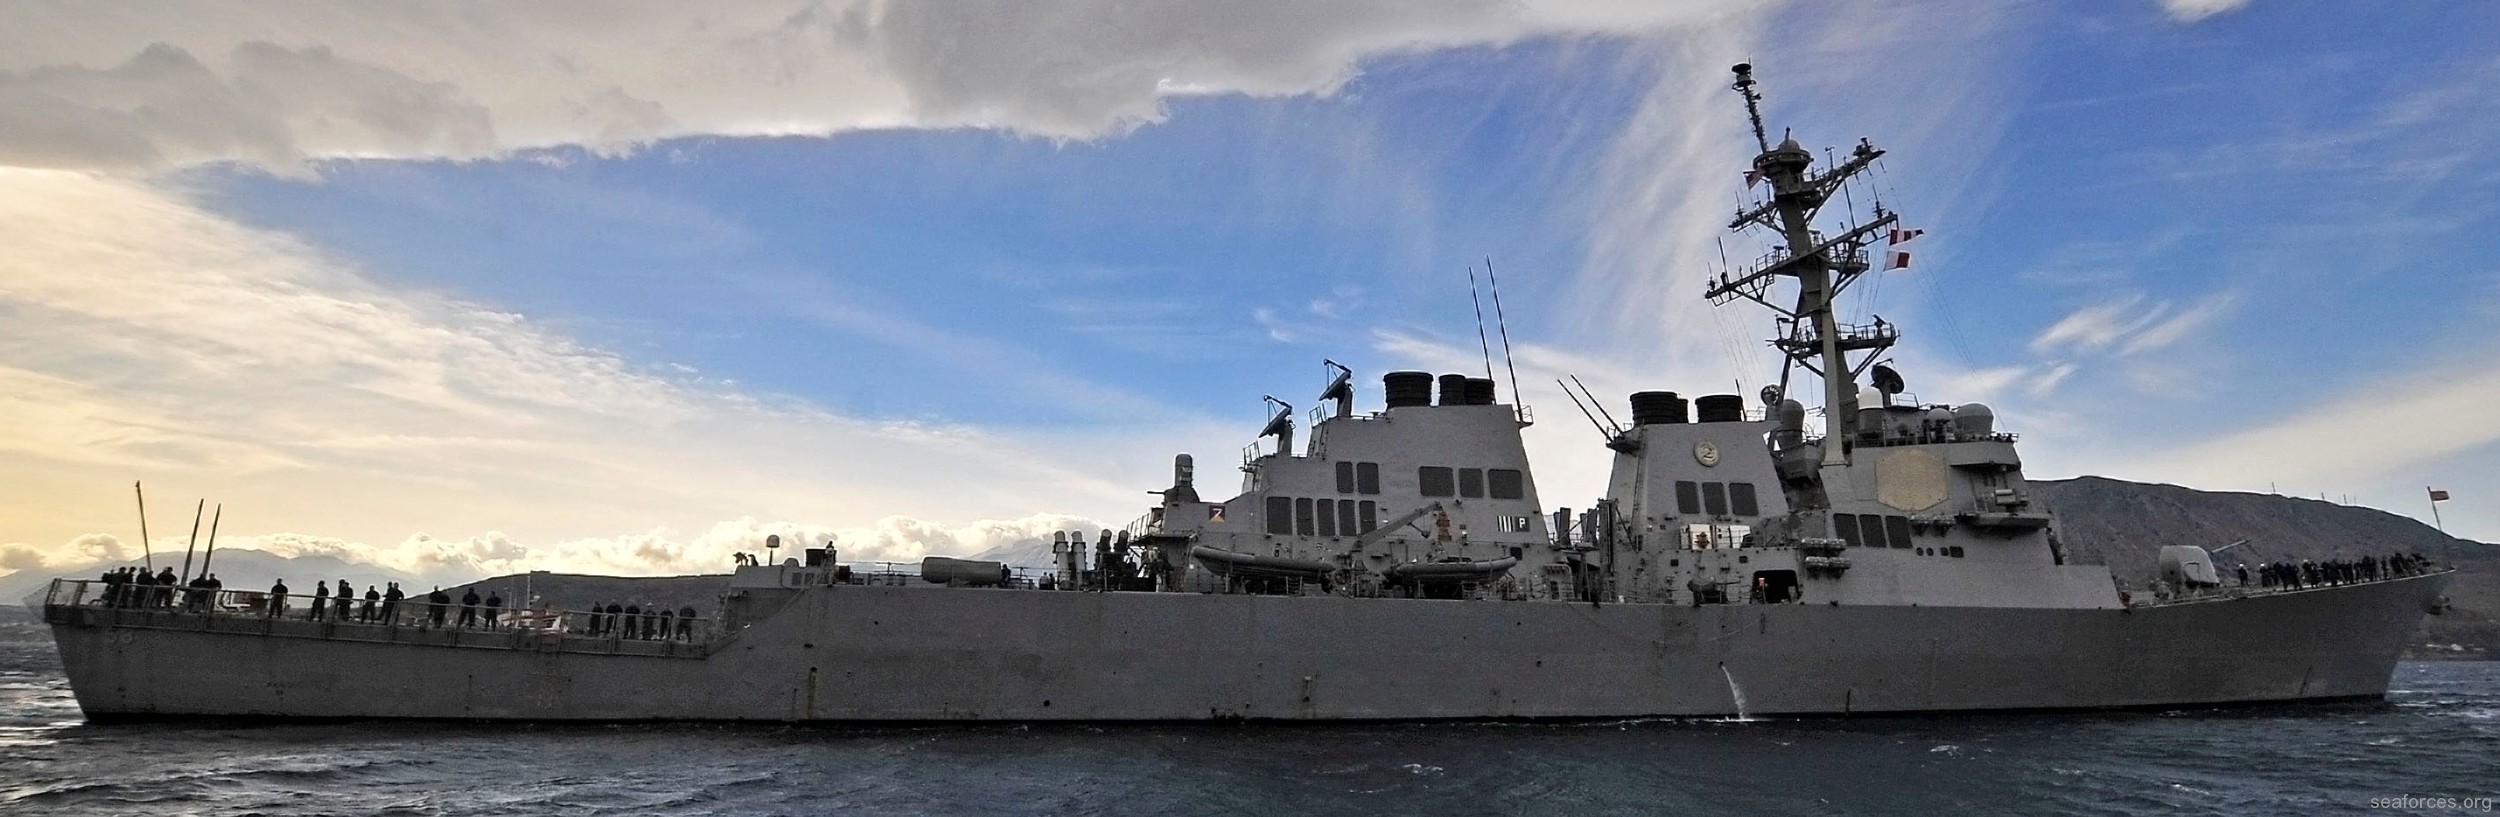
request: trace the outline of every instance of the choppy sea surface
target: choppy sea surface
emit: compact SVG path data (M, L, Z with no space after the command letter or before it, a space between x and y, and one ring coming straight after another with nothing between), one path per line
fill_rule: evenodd
M1535 725L1281 726L1233 725L839 728L655 725L605 727L378 723L301 725L203 724L91 726L83 723L48 637L32 629L0 634L0 815L253 814L257 815L1229 814L2154 814L2489 813L2500 794L2500 662L2401 664L2385 703L2137 713L1728 722L1671 720Z

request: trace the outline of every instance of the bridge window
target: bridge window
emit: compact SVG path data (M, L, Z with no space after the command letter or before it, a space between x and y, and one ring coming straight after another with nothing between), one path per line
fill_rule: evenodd
M1697 515L1702 512L1699 483L1692 481L1677 481L1675 487L1678 515Z
M1457 494L1453 468L1445 467L1424 466L1418 468L1418 481L1421 495L1428 497L1452 497Z
M1856 521L1864 546L1874 548L1887 546L1885 527L1881 516L1869 514L1856 516Z
M1714 482L1708 482L1701 485L1704 509L1712 517L1725 516L1728 512L1726 492L1724 483Z
M1324 537L1332 537L1337 535L1337 531L1335 507L1339 502L1331 499L1318 499L1316 511L1317 535Z
M1732 482L1727 484L1727 488L1732 514L1741 517L1752 517L1761 515L1755 484L1748 482Z
M1354 535L1362 532L1363 528L1358 525L1357 512L1357 503L1353 500L1341 500L1336 503L1337 507L1338 528L1345 535Z
M1356 463L1357 485L1357 493L1364 495L1377 495L1381 493L1380 482L1380 472L1378 463L1370 462Z
M1835 513L1830 515L1834 535L1842 540L1849 546L1854 547L1863 546L1856 515L1850 514Z
M1374 501L1364 500L1359 503L1359 530L1364 533L1368 533L1376 529L1378 525L1377 506Z
M1466 498L1481 498L1485 496L1485 478L1483 469L1468 468L1458 470L1459 496Z
M1490 469L1487 473L1487 486L1490 497L1494 499L1524 499L1524 472L1517 469Z
M1295 534L1305 536L1315 535L1314 508L1313 500L1308 498L1298 498L1294 500L1295 506Z
M1356 474L1355 463L1348 461L1335 462L1336 489L1338 493L1345 494L1355 493L1356 485Z
M1292 533L1292 517L1293 505L1291 497L1271 496L1266 499L1266 529L1269 534L1288 535Z
M1884 518L1887 531L1893 547L1898 548L1907 548L1912 546L1912 530L1909 518L1902 516L1888 516Z

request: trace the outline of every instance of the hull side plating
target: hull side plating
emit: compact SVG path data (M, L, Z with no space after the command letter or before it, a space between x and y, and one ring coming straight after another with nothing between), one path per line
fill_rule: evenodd
M966 720L1447 719L1738 715L1737 689L1752 715L2136 707L2381 696L2406 638L2449 577L2437 574L2316 590L2124 610L1770 605L1591 605L1144 593L1068 593L843 586L810 591L734 638L677 657L401 643L85 623L73 610L54 620L62 656L82 708L96 720L196 717L795 721Z

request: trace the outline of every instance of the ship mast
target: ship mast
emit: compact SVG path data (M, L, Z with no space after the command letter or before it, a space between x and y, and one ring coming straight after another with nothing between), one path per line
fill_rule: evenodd
M1810 172L1814 156L1788 136L1775 146L1769 141L1750 64L1737 64L1732 88L1743 97L1760 152L1753 162L1755 182L1769 184L1769 198L1738 213L1728 228L1737 231L1756 224L1778 233L1780 241L1743 275L1723 274L1711 283L1706 296L1719 305L1742 296L1781 314L1788 332L1770 343L1824 380L1825 438L1821 465L1838 466L1848 463L1847 445L1857 411L1856 377L1895 341L1898 332L1880 320L1869 327L1839 324L1833 306L1839 293L1868 270L1867 239L1898 220L1878 205L1874 219L1827 238L1812 224L1830 198L1852 177L1868 168L1884 152L1862 139L1846 161L1820 173ZM1777 277L1795 278L1798 288L1793 308L1770 301L1769 285ZM1873 350L1853 367L1848 352Z

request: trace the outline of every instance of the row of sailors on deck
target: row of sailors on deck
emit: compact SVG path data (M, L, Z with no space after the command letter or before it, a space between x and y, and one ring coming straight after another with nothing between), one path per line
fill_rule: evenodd
M611 603L590 609L585 634L641 640L693 640L697 613L691 604L674 611L657 605ZM351 582L341 579L334 582L318 582L304 615L305 620L395 624L402 623L398 608L407 597L396 582L365 588L360 605ZM102 575L104 605L118 608L171 607L178 579L170 568L154 575L138 567L125 567ZM482 598L473 587L458 599L456 627L502 629L506 600L494 589ZM438 585L419 602L415 623L435 627L450 626L453 598ZM192 612L209 612L224 585L212 574L205 574L186 585L183 607ZM270 619L287 616L293 596L283 578L272 584L260 610Z
M101 582L104 586L103 602L108 606L126 608L153 607L162 608L172 606L176 586L181 582L170 566L152 574L143 568L125 567L101 575ZM206 588L222 587L211 573L189 582L189 587L196 592L186 594L186 604L200 604L196 591Z
M2260 587L2294 589L2355 583L2416 574L2429 569L2428 560L2417 554L2396 553L2384 558L2365 556L2350 560L2338 559L2321 562L2303 560L2297 563L2282 561L2260 565L2255 572ZM2244 563L2236 569L2240 584L2248 585L2251 571Z
M351 583L341 578L334 595L328 582L318 582L306 618L314 621L331 620L367 623L399 623L398 606L407 597L396 582L388 582L386 589L368 586L359 607ZM505 601L498 592L492 590L482 599L472 587L460 599L457 627L499 629ZM425 596L419 611L418 624L444 628L452 608L452 598L438 586ZM272 586L265 614L271 617L282 617L288 605L289 590L281 578Z
M593 605L585 632L586 635L642 640L693 640L697 611L690 605L674 611L657 605L621 605L612 602L603 606Z

